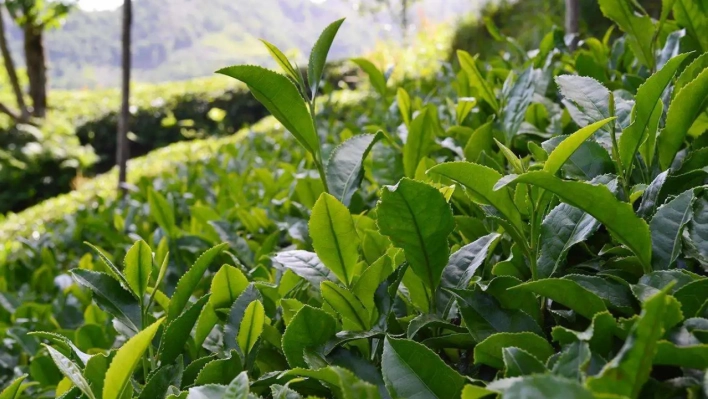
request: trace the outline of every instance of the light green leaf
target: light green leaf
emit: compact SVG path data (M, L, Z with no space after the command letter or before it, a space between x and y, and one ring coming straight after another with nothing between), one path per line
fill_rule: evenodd
M490 168L477 164L466 162L449 162L435 166L428 171L429 174L436 174L450 179L460 184L465 187L475 200L483 203L492 205L520 232L524 232L524 224L522 221L521 216L513 201L509 189L505 188L495 191L493 186L503 177L498 172Z
M594 395L576 381L553 375L537 375L524 378L512 384L504 393L504 399L564 399L568 398L579 399L595 399Z
M708 11L705 7L705 3L697 0L676 0L673 7L674 15L678 23L686 29L688 33L700 46L703 52L708 52L708 38L705 33L708 29Z
M223 397L220 399L248 399L250 390L250 385L248 376L247 371L243 371L235 378L230 382Z
M653 359L653 365L674 366L700 370L708 370L708 345L704 344L700 344L685 346L678 346L671 342L663 340L658 342L656 353Z
M663 68L648 78L639 88L636 95L636 102L632 111L633 119L631 124L623 130L619 142L619 152L621 161L625 168L632 164L635 154L639 148L640 144L647 139L646 133L649 126L658 101L660 100L662 94L673 78L679 68L689 54L685 53L672 58ZM658 111L663 113L663 109Z
M411 110L412 112L410 95L408 93L404 88L400 87L397 90L397 102L403 121L406 126L410 126L411 120Z
M148 201L150 209L150 214L155 221L169 236L173 236L177 230L175 219L174 210L172 206L163 195L153 189L149 189L148 194Z
M658 134L659 124L663 113L664 107L663 100L659 99L656 104L646 128L646 138L642 144L640 145L639 152L647 165L653 165L655 153L656 153L656 142Z
M667 114L665 127L660 133L658 137L658 158L662 170L668 169L682 145L689 129L698 116L705 108L708 103L708 68L706 68L692 81L684 86L675 96L670 105Z
M12 381L0 394L0 399L17 399L23 390L22 383L29 375L25 374Z
M153 338L165 318L161 318L154 323L131 338L117 351L106 373L102 398L105 399L118 399L122 398L123 393L129 385L131 376L142 358L143 354L151 344Z
M362 58L355 58L351 60L351 61L358 65L369 77L372 87L383 97L385 97L387 90L387 85L386 78L382 72L370 61L366 59Z
M374 135L368 134L363 134L357 135L346 141L332 151L326 168L326 172L329 191L334 197L345 205L349 205L352 197L363 180L364 174L363 164L374 144L383 137L383 133L379 132Z
M601 128L609 122L614 120L615 116L610 118L607 118L582 128L565 139L549 154L549 156L544 165L544 171L553 174L557 173L565 163L585 141L593 135L597 130Z
M234 66L219 70L218 73L234 78L247 84L258 101L262 103L275 118L296 138L299 143L317 159L320 159L320 148L319 139L310 113L307 108L304 100L291 80L284 76L272 71L257 66L244 65L240 66Z
M317 95L319 84L323 74L327 59L328 54L337 33L344 20L345 19L339 19L325 28L319 37L312 49L310 55L308 67L308 80L313 98Z
M263 331L263 327L265 320L265 313L264 308L261 302L256 300L252 302L246 307L237 337L238 344L244 354L248 354L259 339Z
M211 292L210 302L215 309L230 307L233 303L248 285L249 281L242 271L230 265L223 265L212 279L210 292Z
M630 204L617 200L615 196L605 185L593 185L583 182L561 180L546 172L539 171L537 172L530 172L517 177L513 181L519 183L527 183L541 187L555 194L564 202L583 210L598 220L622 243L635 253L644 266L646 271L651 269L651 237L648 226L645 221L637 216Z
M505 367L505 378L517 377L534 374L542 374L548 372L547 367L535 357L529 353L521 349L514 347L502 348L503 359Z
M421 160L425 158L435 146L435 130L431 127L432 121L429 113L431 112L428 108L424 108L412 121L409 130L406 142L403 151L403 163L406 176L413 178L417 167Z
M359 330L366 331L370 329L369 314L357 297L347 289L339 286L333 282L327 281L322 282L320 290L323 298L333 309L343 317L356 324Z
M152 271L152 251L148 245L143 240L139 240L128 251L124 260L124 271L126 280L129 286L138 298L142 298L147 288Z
M326 342L336 334L336 322L334 318L325 311L306 305L297 312L287 327L283 335L282 342L283 351L287 360L291 367L301 367L305 368L308 366L304 358L304 351L307 349L315 350L318 348L323 347Z
M446 364L432 351L421 344L405 339L395 339L387 337L384 343L384 349L382 359L382 372L386 386L392 397L401 398L438 399L460 398L465 381L465 379Z
M377 207L379 228L382 234L389 236L394 245L404 250L405 255L413 270L430 290L435 290L440 281L443 270L447 262L449 252L447 237L452 231L455 225L450 207L441 193L433 187L424 183L404 178L395 186L388 186L384 188Z
M586 289L574 281L566 279L549 278L525 283L511 288L509 290L520 290L534 293L543 297L547 297L575 311L579 314L591 320L596 313L603 312L607 310L605 305L601 298Z
M194 291L211 262L221 254L229 244L224 243L216 246L206 251L199 257L188 271L181 277L176 286L169 305L167 316L167 323L169 323L180 315L187 304Z
M543 363L554 353L552 346L542 337L536 334L529 332L521 332L519 333L500 333L490 336L475 346L474 351L474 364L485 364L498 369L504 369L503 356L503 348L515 347L524 350L535 357Z
M271 56L287 75L295 82L304 87L300 73L294 68L292 63L290 62L285 54L273 44L265 40L261 39L261 41L266 47Z
M500 110L500 105L493 90L483 77L476 64L476 59L471 56L468 52L458 49L457 54L460 65L467 75L471 86L477 89L479 97L488 103L497 114Z
M649 16L639 16L635 14L630 1L626 0L599 0L601 10L606 17L612 20L628 35L626 39L635 55L642 64L650 69L654 68L655 62L652 43L654 28L654 24L652 20Z
M479 162L481 153L485 151L491 154L493 141L493 122L490 121L484 124L475 130L471 132L468 140L463 150L466 160L470 162ZM461 126L456 129L472 129L462 126Z
M376 290L379 286L395 270L390 256L384 254L367 268L358 279L353 288L353 292L365 308L371 311L375 308L374 295Z
M44 345L60 372L67 378L89 398L92 399L96 399L89 384L84 377L80 368L68 358L60 352L48 345Z
M669 298L664 291L660 291L645 302L640 317L634 324L625 343L616 356L606 364L597 376L589 377L586 385L596 394L609 394L622 395L632 398L637 398L643 385L649 378L653 358L657 350L658 341L664 334L664 319L668 310Z
M684 227L688 224L691 219L693 211L692 207L695 200L694 189L686 191L666 204L660 207L651 220L650 225L652 244L652 266L654 270L665 270L669 269L678 257L682 249L682 238Z
M315 251L326 267L330 270L343 282L348 285L353 281L357 263L359 259L358 255L359 239L349 210L333 196L323 192L313 207L309 222L309 229Z

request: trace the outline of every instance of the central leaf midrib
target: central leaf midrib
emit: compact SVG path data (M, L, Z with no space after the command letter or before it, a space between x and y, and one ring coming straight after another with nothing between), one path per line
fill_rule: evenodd
M349 279L346 266L339 243L336 230L335 230L328 202L325 199L324 203L327 214L327 219L336 249L337 256L339 259L341 266L345 284L349 284Z

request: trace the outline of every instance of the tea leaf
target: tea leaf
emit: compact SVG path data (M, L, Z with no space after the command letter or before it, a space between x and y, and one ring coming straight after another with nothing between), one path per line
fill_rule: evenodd
M100 308L112 315L135 331L139 331L142 318L139 305L137 299L128 291L122 287L120 283L110 276L104 273L90 271L79 269L75 269L70 272L77 282L92 291L94 295L94 299Z
M330 192L334 197L345 205L349 205L352 197L363 180L364 174L363 164L374 144L383 137L383 132L378 132L374 135L368 134L357 135L346 141L332 151L326 168L327 180Z
M654 270L664 270L669 269L676 260L682 248L682 235L684 227L688 224L692 216L692 206L695 200L694 190L688 190L683 193L668 203L660 207L652 219L650 225L652 244L652 265Z
M541 374L548 371L544 364L542 363L531 354L521 349L514 347L507 348L503 348L502 351L505 368L505 378L517 377L534 374Z
M356 324L359 330L367 331L370 327L368 321L369 317L368 313L360 301L348 290L328 281L324 281L321 285L321 291L323 299L338 313L343 317Z
M81 369L72 361L60 352L48 345L44 345L60 372L67 378L89 398L92 399L96 399L86 379L83 377Z
M464 378L442 361L434 352L422 345L413 341L387 337L385 340L382 361L382 372L386 386L392 397L411 398L409 397L443 399L460 397L465 382Z
M258 300L251 302L245 310L237 338L239 346L245 355L247 355L251 351L256 342L260 337L263 331L263 325L265 321L265 312L262 303Z
M362 58L355 58L350 60L360 67L369 77L372 86L383 98L387 92L387 80L383 73L370 61L366 59Z
M348 285L353 281L358 256L359 239L349 210L331 194L322 193L314 206L309 221L309 229L315 251L326 267L330 270L343 282Z
M163 364L169 364L175 361L179 355L183 352L185 345L190 337L190 334L204 307L209 300L209 293L190 306L186 310L168 324L164 329L158 352L158 356Z
M627 40L633 52L642 64L651 69L655 64L652 48L652 34L649 33L654 31L654 25L652 19L648 16L637 16L632 9L631 2L626 0L599 0L600 8L605 16L613 21L628 35Z
M234 66L222 69L216 72L243 82L248 85L255 98L264 105L273 116L296 138L299 143L318 160L320 156L320 149L319 138L316 132L311 115L307 108L304 100L293 83L287 77L261 67L246 65ZM314 84L318 84L319 79Z
M394 245L404 250L406 258L415 274L421 278L428 289L435 290L440 281L442 273L448 258L448 250L447 237L454 228L454 221L450 207L441 193L430 185L405 178L395 186L384 187L378 207L378 225L382 234L389 236Z
M144 353L148 348L158 329L165 318L161 318L128 340L116 353L106 373L102 397L105 399L117 399L122 398L123 393L128 387L132 373L136 368ZM128 389L132 390L132 387Z
M499 333L490 336L475 346L474 351L474 360L475 364L485 364L498 369L503 369L504 365L503 360L503 348L515 347L524 350L544 363L554 352L550 344L543 337L531 332L521 332L519 333Z
M415 172L418 165L431 151L435 145L435 131L431 126L433 122L428 108L424 108L412 121L408 133L407 139L403 151L403 163L406 176L411 178L415 177Z
M135 243L127 252L124 262L124 270L126 280L129 286L138 298L142 298L147 288L152 271L152 251L148 244L141 240Z
M285 330L282 340L282 347L286 358L291 367L308 367L303 354L306 349L316 349L322 346L331 338L336 334L336 323L333 317L324 311L307 305L298 311Z
M468 76L471 86L476 88L480 97L490 105L494 111L498 113L500 109L500 106L495 95L493 90L486 81L479 70L476 64L476 59L474 58L468 53L462 50L457 50L457 56L461 67Z

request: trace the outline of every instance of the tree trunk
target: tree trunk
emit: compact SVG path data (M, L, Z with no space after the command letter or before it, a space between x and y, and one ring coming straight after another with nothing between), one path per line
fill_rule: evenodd
M39 27L32 24L26 24L24 27L24 46L25 52L27 73L29 81L29 94L33 103L32 115L36 117L42 118L46 116L47 106L47 72L46 59L43 41L43 27Z
M127 176L127 161L129 157L129 149L127 135L129 130L130 106L129 102L130 96L131 64L131 36L132 14L132 0L124 0L123 11L122 38L122 103L120 115L118 123L117 152L117 162L119 169L118 194L122 197L125 193L125 184Z
M12 55L8 47L7 39L5 33L4 16L2 12L0 12L0 49L10 81L17 103L19 110L17 121L23 123L29 121L29 112L26 106L23 93L19 83L19 81Z
M565 25L566 35L572 35L569 45L571 51L574 51L577 45L579 32L579 27L580 9L579 0L565 0L566 11L565 18Z

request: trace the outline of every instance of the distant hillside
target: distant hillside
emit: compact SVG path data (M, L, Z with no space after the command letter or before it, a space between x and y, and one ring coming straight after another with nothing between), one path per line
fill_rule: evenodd
M307 0L134 0L134 76L137 81L156 82L179 80L208 75L220 67L237 63L270 63L268 55L258 38L264 38L283 49L297 52L301 63L319 33L331 21L343 17L348 17L332 51L332 58L340 58L360 54L371 48L377 40L398 40L400 33L387 14L363 15L353 9L351 0L329 0L322 2ZM59 88L87 88L116 86L119 78L121 10L96 12L79 11L71 13L62 27L49 32L46 46L50 62L51 86ZM478 0L424 0L416 4L411 14L415 22L451 20L475 9ZM21 61L21 36L19 30L13 28L9 35L17 62Z

